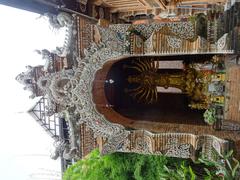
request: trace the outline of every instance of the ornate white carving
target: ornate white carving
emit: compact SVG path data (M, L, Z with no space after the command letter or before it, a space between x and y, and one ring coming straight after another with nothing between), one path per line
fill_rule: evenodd
M36 50L36 52L40 55L42 55L42 59L45 60L45 64L44 65L43 70L47 72L50 70L53 70L53 59L51 54L48 50L44 49L42 50Z
M168 40L169 41L169 45L176 48L180 48L181 44L181 39L193 39L195 35L194 32L194 27L192 23L190 22L169 22L167 23L162 23L142 24L138 25L122 24L111 25L107 28L97 27L100 33L102 42L108 47L112 49L113 51L117 51L123 53L129 53L129 44L130 46L129 33L131 32L135 33L140 36L144 38L142 39L148 41L155 31L160 31L163 27L167 27L170 31L171 32L179 38L173 37Z
M57 158L61 156L62 157L67 160L71 160L76 158L77 159L79 158L78 155L79 157L78 153L79 153L76 148L71 147L71 145L66 142L62 139L56 139L54 143L54 148L55 148L53 153L49 156L53 159L56 160Z
M152 147L152 143L151 136L144 135L143 137L140 136L135 139L135 151L141 153L147 154L151 154L153 151Z
M34 86L35 81L33 73L33 67L31 66L26 66L27 70L26 72L23 72L16 76L15 80L16 80L23 85L24 85L24 88L22 89L30 91L32 93L29 97L32 99L36 97Z
M227 43L227 39L228 33L225 33L217 42L217 49L219 50L223 50L225 47Z
M147 39L151 36L154 31L158 31L162 29L164 27L168 27L171 32L183 39L190 39L194 38L195 34L194 31L194 27L192 23L193 22L169 22L165 23L156 23L148 24L133 25L132 28L140 34Z
M221 150L221 146L219 142L219 140L218 142L215 138L212 143L213 148L220 154L222 153Z
M70 78L73 76L74 72L73 70L63 70L63 71L52 74L48 74L39 78L37 83L40 88L46 93L49 99L50 97L51 102L54 102L63 106L66 106L70 104L72 100L71 98L75 99L74 98L66 95L70 92L69 90L73 87L75 82Z
M152 53L153 51L153 33L150 37L150 38L147 39L144 43L144 49L145 53Z
M178 22L174 23L168 23L167 25L174 34L179 36L181 38L186 39L190 39L194 38L195 34L194 27L192 22Z
M67 13L63 12L61 12L57 15L56 15L49 13L45 13L44 16L46 16L49 20L50 25L55 29L59 29L66 26L71 26L73 24L73 20L71 15Z
M49 20L50 25L55 29L59 29L65 27L66 29L65 38L64 43L62 47L57 47L55 48L57 49L52 52L55 53L59 56L62 57L66 57L67 54L69 54L69 49L71 45L71 41L73 36L75 32L74 30L73 32L73 27L74 23L73 16L69 14L64 12L60 12L58 15L54 15L49 13L46 13L45 16L47 16Z
M92 92L91 94L92 87L92 83L94 79L96 71L101 68L106 61L121 56L121 53L112 50L112 49L108 48L103 44L98 44L100 45L93 44L86 55L86 57L81 61L85 62L79 66L79 67L75 69L75 73L73 78L76 84L71 90L70 96L77 97L77 99L71 102L71 106L75 106L77 111L80 115L80 121L85 122L94 131L96 135L99 135L103 137L114 137L114 135L119 134L124 128L120 125L111 123L105 119L102 114L98 113L92 100Z
M166 156L175 157L190 158L191 156L191 144L179 144L178 139L176 138L169 138L168 141L167 145L166 145L168 148L167 152L165 154Z
M110 25L109 28L104 28L97 26L99 27L97 27L100 33L101 37L102 44L103 43L104 43L106 47L110 48L114 51L117 51L121 53L125 53L126 50L125 45L126 40L127 42L127 37L128 33L127 30L129 29L130 25L128 24L118 24L114 25Z
M136 46L137 48L141 48L143 43L143 41L138 35L136 38Z
M26 66L27 70L26 72L23 72L18 75L17 75L15 79L20 83L24 85L29 85L33 78L32 71L33 67L31 66Z
M120 131L122 132L113 135L113 136L108 138L108 142L104 144L102 152L102 154L106 154L116 152L129 152L130 141L128 140L128 136L130 133L131 132L124 129Z
M167 36L167 40L168 44L171 48L180 48L182 44L182 40L178 38L170 36Z
M139 24L137 25L133 25L133 29L136 31L138 31L136 32L140 34L146 39L148 39L152 34L157 27L156 28L156 24L147 25L145 24ZM160 24L160 28L164 27L163 26L162 27L160 23L159 26Z

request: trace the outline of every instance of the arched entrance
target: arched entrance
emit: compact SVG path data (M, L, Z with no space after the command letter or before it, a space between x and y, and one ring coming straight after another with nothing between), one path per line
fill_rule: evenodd
M133 77L139 73L134 66L136 62L140 63L144 66L144 61L151 59L158 67L155 73L156 74L164 76L175 75L185 73L184 67L188 63L188 59L183 56L178 56L173 59L173 57L149 57L146 56L142 57L132 57L123 59L105 64L101 70L97 71L93 85L93 100L96 105L97 110L106 117L109 121L120 124L128 128L137 129L145 129L156 132L160 131L155 125L165 124L167 127L169 123L174 125L181 124L199 126L206 126L206 125L203 119L203 114L204 110L194 109L190 108L189 105L194 97L190 97L184 89L173 87L175 82L175 84L179 85L179 81L175 78L176 82L172 81L168 83L168 87L161 87L161 82L155 87L157 91L157 99L153 102L148 103L151 99L151 92L141 90L138 92L132 93L132 89L136 89L140 86L137 82L133 83ZM195 63L203 63L207 58L205 57L197 57ZM145 75L144 77L140 77L142 81L147 77ZM154 76L151 72L147 76ZM185 85L185 80L182 81Z

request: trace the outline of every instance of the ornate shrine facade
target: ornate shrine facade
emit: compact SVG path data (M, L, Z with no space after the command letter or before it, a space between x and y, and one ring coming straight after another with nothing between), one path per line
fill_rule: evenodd
M99 147L103 154L115 152L131 152L149 154L161 154L173 157L188 158L196 159L201 154L210 159L213 159L213 152L224 154L233 148L239 156L240 131L239 112L239 97L237 89L239 89L239 80L233 75L240 72L237 52L232 46L229 33L209 24L208 17L212 17L217 23L224 13L220 16L218 11L214 11L209 15L197 15L192 18L173 21L169 18L145 23L115 24L99 20L98 24L91 19L74 14L69 14L65 12L49 16L49 20L55 28L68 28L65 44L52 53L43 49L40 53L46 62L44 66L28 67L28 71L17 76L17 80L33 93L32 97L43 96L48 99L45 116L50 116L54 114L65 121L68 128L67 140L54 136L58 144L54 158L60 155L69 160L74 159L79 159L88 154L92 149ZM101 4L114 5L112 1L95 1ZM163 9L167 7L162 1L158 1L159 7ZM206 21L206 28L198 25ZM120 11L120 6L116 6L115 10Z

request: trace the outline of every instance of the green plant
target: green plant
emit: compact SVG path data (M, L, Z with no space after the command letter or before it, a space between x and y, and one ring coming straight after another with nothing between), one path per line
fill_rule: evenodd
M67 170L64 175L64 180L82 180L80 179L88 180L86 179L95 180L107 179L110 180L121 180L134 179L138 180L145 179L154 180L160 178L163 171L163 165L167 162L165 157L161 156L149 155L144 155L129 153L115 153L104 156L101 156L98 150L94 150L94 151L90 153L87 157L81 160L69 168Z
M211 161L204 158L199 158L199 160L198 161L203 164L209 168L204 168L204 169L206 173L205 180L216 179L235 180L239 179L239 177L237 177L237 172L239 171L240 167L239 161L233 157L233 151L231 150L225 155L223 155L219 154L219 160L215 161ZM210 168L211 170L211 171L209 170Z
M170 180L168 179L175 180L194 180L196 179L196 175L194 171L193 170L190 165L187 165L186 161L182 161L180 165L178 164L176 164L174 168L170 168L165 165L164 167L165 173L163 177L162 175L162 179L165 180Z
M232 151L224 156L219 155L219 159L212 161L202 158L195 162L188 160L176 158L171 158L163 156L155 155L146 155L131 153L115 153L103 156L101 156L98 150L94 150L86 157L70 167L65 171L63 179L66 180L157 180L155 179L164 180L194 180L198 179L211 180L237 180L237 172L239 169L239 162L232 157Z
M214 121L215 123L217 119L216 118L216 110L213 108L209 108L211 109L208 109L205 111L203 117L204 115L204 121L210 125L214 124Z

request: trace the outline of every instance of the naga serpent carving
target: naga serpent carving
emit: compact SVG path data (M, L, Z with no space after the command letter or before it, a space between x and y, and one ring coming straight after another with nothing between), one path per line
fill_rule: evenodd
M57 47L55 48L57 49L52 52L55 53L59 56L62 57L66 57L67 54L69 54L69 49L71 45L71 40L74 34L76 34L76 32L73 28L74 23L73 16L69 14L64 12L61 12L57 15L55 15L48 13L43 14L47 17L48 17L50 25L54 28L53 29L59 30L61 28L65 27L66 29L65 34L65 38L64 43L62 47Z

